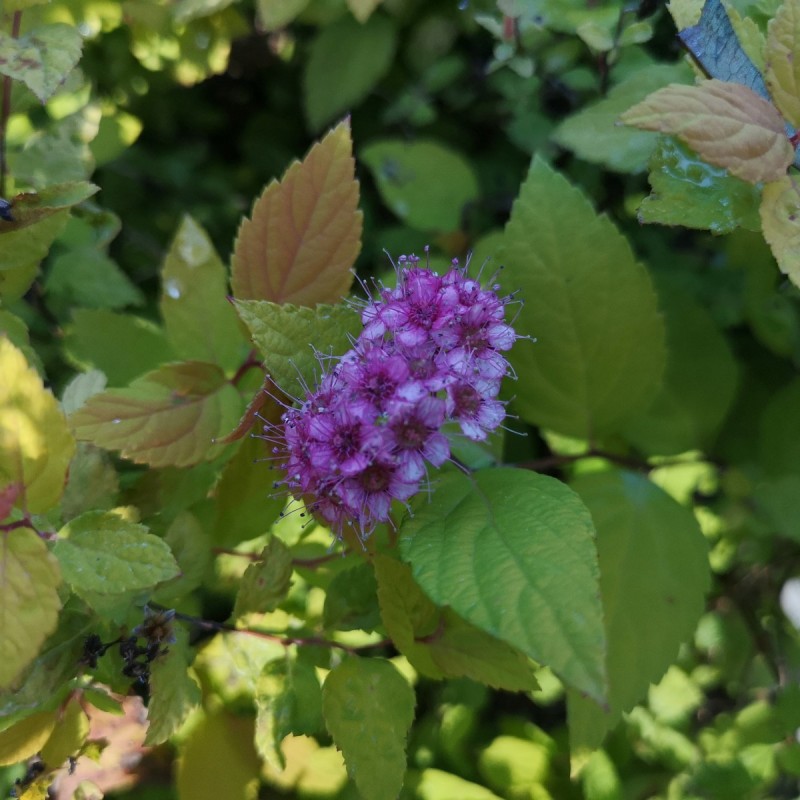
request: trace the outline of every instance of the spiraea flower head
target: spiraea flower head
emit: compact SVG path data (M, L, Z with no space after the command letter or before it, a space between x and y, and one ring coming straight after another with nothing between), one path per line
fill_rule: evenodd
M484 288L455 260L444 276L422 266L414 255L400 257L396 265L397 281L395 288L378 287L377 299L368 301L361 310L363 329L350 350L338 359L319 359L324 371L318 385L298 407L286 408L279 430L269 430L270 437L280 440L275 452L283 462L287 477L281 483L317 517L339 535L345 525L352 525L365 538L377 524L388 521L393 501L405 502L420 490L429 466L440 467L450 456L449 442L442 429L446 422L457 422L463 435L478 442L503 423L506 405L497 399L502 380L510 369L504 354L519 337L505 318L507 299L497 295L498 286Z

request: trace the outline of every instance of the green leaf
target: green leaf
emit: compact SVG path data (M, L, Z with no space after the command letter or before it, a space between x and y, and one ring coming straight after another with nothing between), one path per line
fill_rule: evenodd
M263 356L265 367L277 385L289 396L305 396L305 386L314 387L321 367L315 353L341 355L350 348L351 338L356 336L361 327L360 315L348 305L317 305L314 309L290 304L278 304L262 300L235 300L236 311L250 331L253 340Z
M184 510L179 512L169 527L163 539L168 544L180 569L180 573L177 578L155 592L154 599L163 605L172 605L198 587L202 582L211 561L211 539L193 513Z
M756 485L753 492L753 500L777 532L781 535L796 542L800 541L800 508L798 508L797 499L800 494L800 475L792 474L765 480Z
M66 762L69 757L77 754L84 744L89 734L90 721L83 708L81 702L77 697L72 697L64 709L59 709L56 727L41 751L41 758L49 769L56 769Z
M57 23L41 26L16 39L5 32L0 32L0 73L13 79L21 81L44 103L58 88L80 59L83 38L77 28L66 24Z
M492 788L514 797L526 795L534 786L543 784L549 776L551 755L555 747L548 747L540 742L534 742L514 736L498 736L480 754L478 761L479 770L486 783Z
M598 589L598 573L592 519L576 494L558 480L526 470L500 467L466 476L455 472L441 476L430 503L427 497L414 505L414 516L406 519L401 528L400 551L411 565L415 580L438 606L449 606L470 623L513 646L553 670L569 684L601 701L606 694L605 643Z
M323 27L312 44L304 77L304 95L306 114L312 130L316 131L363 100L387 72L392 63L396 46L396 31L393 22L385 16L373 15L364 25L347 15L333 24ZM347 53L347 58L342 58L342 53Z
M573 754L596 748L621 716L644 697L650 684L658 682L676 656L680 645L690 637L704 608L705 595L710 584L707 544L691 511L683 507L644 477L633 473L612 471L579 477L573 485L591 512L597 529L597 545L600 564L600 584L608 645L608 666L609 684L608 707L605 711L575 691L568 691L569 730Z
M279 516L285 504L285 498L282 493L275 490L274 483L284 475L269 464L270 453L266 442L257 436L248 436L243 438L236 453L226 464L215 490L215 503L216 513L213 530L213 538L216 545L228 548L265 534Z
M612 170L627 173L637 173L644 170L657 142L655 134L617 125L620 114L652 92L671 82L687 81L692 75L683 63L675 64L655 64L635 72L612 88L606 97L585 107L562 122L553 135L557 143L571 150L586 161L604 165Z
M236 0L177 0L172 9L172 13L176 23L180 25L184 25L192 20L216 14L231 5Z
M161 300L161 309L168 338L175 352L181 359L205 361L216 364L227 370L234 370L245 358L247 347L234 310L226 298L229 289L226 271L207 234L190 216L185 215L167 254L162 273L163 286Z
M760 427L759 446L760 464L768 475L777 477L798 472L800 461L800 416L796 413L800 405L800 379L796 379L773 394L763 412Z
M160 744L168 740L181 726L193 709L197 707L201 699L201 689L187 670L192 659L192 653L187 644L187 636L185 630L176 630L177 641L170 644L167 653L156 658L151 664L149 684L150 688L150 699L148 705L148 717L149 725L144 742L145 746Z
M39 752L50 736L55 726L57 716L53 710L34 714L22 720L0 732L0 766L6 766L18 763L27 759Z
M322 703L322 693L315 669L311 664L288 657L268 663L258 681L255 697L256 711L256 723L255 742L257 750L267 763L280 771L286 768L285 758L280 746L285 737L290 734L301 735L315 735L323 728Z
M401 139L384 139L372 143L361 151L361 160L370 170L384 203L409 226L420 231L448 232L460 229L467 206L478 198L479 192L477 177L469 163L453 149L433 141L417 141L410 143Z
M421 774L419 781L414 788L417 800L501 800L501 798L483 786L463 779L451 773L436 769L424 769Z
M310 0L256 0L259 22L263 30L270 32L283 28L295 19L305 8Z
M116 513L96 511L90 511L71 521L60 530L54 553L60 564L64 578L76 593L91 592L102 594L114 594L151 588L176 576L180 570L168 545L160 538L147 532L145 526L128 521Z
M674 137L661 137L650 163L650 176L651 194L644 199L638 210L638 219L642 222L709 230L716 234L729 233L739 226L756 231L760 229L758 214L760 192L758 188L730 174L726 169L709 164Z
M373 631L382 622L377 597L377 584L374 570L370 564L360 563L335 575L327 589L323 611L323 626L330 630L358 630Z
M619 430L630 416L649 407L660 386L666 361L664 324L657 308L657 299L647 272L636 261L628 243L606 217L597 215L582 192L537 157L512 209L498 261L506 265L500 278L505 291L518 293L524 304L514 325L519 334L535 337L537 342L519 341L509 355L520 380L514 387L516 408L527 421L566 435L587 439Z
M10 531L0 531L0 690L9 687L22 670L33 660L45 640L56 628L61 602L57 591L61 578L58 564L36 533L28 528L20 528Z
M163 330L148 320L139 317L102 310L77 309L73 313L73 323L67 328L66 347L70 359L85 368L94 367L105 373L111 386L123 386L144 373L157 368L164 362L176 360Z
M272 537L261 553L258 561L250 564L242 577L233 612L233 617L237 618L251 612L262 613L273 611L285 597L289 589L293 570L291 553L283 542L276 537Z
M69 216L67 212L61 212L39 221L31 226L27 226L23 229L7 230L5 226L13 224L0 222L0 241L3 245L0 249L0 279L8 279L5 273L31 266L36 268L49 251L53 242L66 225ZM1 282L0 287L6 297L6 289Z
M760 214L764 238L768 243L782 272L786 274L795 286L800 286L800 224L797 211L800 206L800 186L795 175L786 175L779 180L768 183L763 188Z
M667 367L663 386L650 407L642 414L632 418L625 427L624 434L640 451L654 455L672 455L695 449L709 449L733 402L738 382L738 368L730 347L708 311L686 291L664 286L659 288L662 309L665 315L668 351Z
M85 406L70 416L70 423L79 440L88 441L110 450L119 450L123 457L155 467L171 466L184 467L215 458L220 454L221 446L217 441L236 424L240 413L240 397L218 366L201 362L184 362L164 366L139 378L129 388L108 390L89 399Z
M119 490L119 480L110 458L106 453L90 445L79 443L75 454L70 464L67 482L61 502L62 519L71 519L89 510L108 510L114 507Z
M38 372L26 362L24 355L5 336L0 336L0 471L0 491L14 485L17 499L14 505L27 512L43 513L51 509L62 496L68 468L75 449L75 442L67 427L66 419L51 392L45 388Z
M221 711L201 717L181 746L176 778L177 800L251 800L256 794L260 771L260 763L253 745L253 724L250 719L238 718Z
M144 304L145 299L143 294L113 260L100 250L89 247L73 249L53 259L44 284L49 307L59 316L65 315L75 307L119 309L131 305L140 306Z
M326 724L337 747L342 751L349 776L354 780L359 793L364 800L395 800L401 789L406 768L406 739L414 717L415 696L411 687L390 662L375 658L349 658L333 669L326 678L323 688L323 711Z
M409 566L380 554L374 558L375 573L379 583L378 594L383 622L395 645L423 675L437 679L444 677L467 677L484 684L509 691L531 691L538 688L531 662L516 649L466 622L449 608L439 609L431 602L414 581Z

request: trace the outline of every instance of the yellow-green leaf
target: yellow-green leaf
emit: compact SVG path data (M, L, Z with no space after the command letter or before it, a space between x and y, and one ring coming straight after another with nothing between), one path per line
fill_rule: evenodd
M272 537L260 555L259 561L253 563L248 566L242 578L234 609L233 616L238 617L250 612L262 613L274 610L279 602L284 598L289 589L292 572L292 557L290 551L282 541L276 537Z
M788 275L794 284L800 286L800 184L796 177L787 175L776 181L768 183L764 186L760 208L763 235L773 252L781 270Z
M18 763L32 756L38 752L49 738L55 726L57 714L53 711L46 711L37 713L23 719L0 733L0 766L4 766Z
M295 162L288 168L281 182L271 182L253 206L251 218L245 218L239 228L232 260L232 284L236 299L269 300L278 303L290 302L299 305L313 306L318 303L336 303L349 291L353 278L351 268L360 249L362 214L357 208L359 192L355 171L349 122L341 123L312 148L302 163Z
M732 174L752 183L780 179L794 160L794 150L786 134L783 118L774 106L743 85L709 79L695 86L672 84L656 92L623 114L620 121L639 128L676 135L710 163L724 167Z
M15 505L33 513L43 513L56 504L63 492L67 470L75 448L75 442L68 429L64 416L51 392L45 389L40 376L26 361L21 351L12 345L5 336L0 336L0 454L0 489L13 484L22 487Z
M23 669L33 660L43 642L55 629L61 604L57 590L60 580L60 570L55 559L35 532L27 528L0 532L0 689L9 686Z
M374 11L383 0L347 0L347 4L350 10L357 20L362 23L366 22Z
M271 32L284 27L294 20L305 8L310 0L256 0L260 28L267 32Z
M78 440L92 442L106 449L118 450L123 457L155 467L171 466L186 467L216 457L222 447L215 441L224 435L237 423L241 409L238 394L218 366L202 362L186 362L166 365L143 376L124 389L114 389L95 395L69 419Z
M785 0L774 17L769 23L766 56L765 79L773 100L785 118L796 127L800 126L800 0Z
M71 756L79 751L87 739L89 732L89 720L80 703L76 697L72 697L65 708L58 712L56 728L40 752L42 759L49 769L57 769Z

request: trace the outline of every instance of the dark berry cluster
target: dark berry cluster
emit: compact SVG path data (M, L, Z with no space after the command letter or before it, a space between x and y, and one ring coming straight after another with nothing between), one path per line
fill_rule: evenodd
M392 500L406 501L420 489L428 464L439 468L450 456L449 442L441 430L445 422L457 422L466 438L481 441L505 419L505 405L496 398L510 365L503 355L519 337L504 318L508 298L497 297L497 286L484 290L455 259L450 270L443 276L420 266L417 256L402 256L397 263L397 288L380 287L379 300L368 302L361 312L363 330L351 349L339 359L323 361L323 376L299 408L287 408L280 426L266 430L267 437L278 439L274 452L283 462L288 477L281 483L337 534L349 523L364 537L379 523L388 520Z

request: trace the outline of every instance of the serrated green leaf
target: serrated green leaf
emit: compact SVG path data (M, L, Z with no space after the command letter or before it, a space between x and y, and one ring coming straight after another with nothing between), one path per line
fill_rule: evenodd
M782 272L786 274L796 286L800 286L800 222L797 215L800 210L800 185L794 175L786 175L779 180L768 183L763 188L761 205L759 209L764 237L771 249Z
M184 510L178 513L164 536L164 540L169 546L180 569L180 576L155 592L154 599L163 605L171 605L191 592L201 584L211 561L211 539L194 514Z
M61 580L59 566L41 539L28 527L12 530L0 531L0 689L6 689L34 658L45 640L55 629L61 604L57 590Z
M227 370L235 369L243 361L247 347L234 310L227 299L228 284L226 271L207 234L190 216L185 215L167 253L162 272L163 285L160 305L168 338L175 352L181 359L205 361L216 364Z
M667 64L655 64L636 72L612 88L606 97L582 109L562 122L554 133L555 141L589 162L602 164L613 170L626 173L636 173L644 170L658 140L655 134L624 127L618 125L619 115L652 92L671 82L679 82L689 80L691 73L683 63L675 65Z
M707 450L721 426L733 402L737 386L738 368L730 347L711 316L688 292L660 285L659 294L667 329L668 356L664 384L650 407L642 414L631 418L625 428L625 435L640 451L653 455L673 455L694 449Z
M68 355L72 361L83 367L94 367L106 374L110 386L123 386L144 373L155 369L164 362L177 360L166 338L164 331L148 320L139 317L102 310L76 309L73 314L73 323L67 328L65 341Z
M171 735L177 731L201 699L200 687L188 671L192 656L187 644L187 638L185 630L177 630L176 635L177 641L169 645L168 652L153 661L150 668L150 699L148 705L148 729L144 742L145 746L160 744L168 740Z
M284 476L267 462L271 454L265 441L257 436L248 436L243 438L237 452L226 464L215 490L215 503L216 513L213 531L214 544L224 547L234 547L240 543L264 535L279 516L285 504L285 498L282 493L275 491L274 483Z
M375 658L349 658L333 669L326 678L323 688L323 711L326 725L337 747L342 751L348 772L364 800L395 800L401 789L406 768L405 748L407 735L414 717L415 696L411 687L390 662Z
M68 415L81 408L90 397L101 392L106 388L107 382L105 374L98 370L90 370L86 372L76 374L69 382L63 392L61 406L64 412Z
M709 230L716 234L730 233L739 226L755 231L761 229L758 214L760 192L758 188L730 174L723 168L714 166L703 160L689 148L673 137L661 137L651 160L649 178L651 193L641 204L638 211L639 222L653 223Z
M537 342L519 341L508 356L520 379L514 386L516 408L525 420L567 435L586 439L620 429L631 415L648 408L660 386L666 359L664 323L657 309L657 298L647 273L636 261L628 243L607 218L597 215L581 191L537 157L512 209L498 260L506 266L500 278L504 291L517 293L524 303L515 322L516 332L537 338Z
M167 544L160 538L147 532L145 526L128 521L116 513L96 511L90 511L71 521L60 530L54 553L61 566L64 578L78 594L89 592L112 595L124 592L147 589L176 576L179 568Z
M83 39L77 28L66 24L56 23L38 27L22 37L15 38L5 32L0 32L0 73L13 79L21 81L44 103L58 88L80 59Z
M301 735L315 735L323 728L322 705L322 692L314 667L309 664L287 657L267 664L258 681L255 698L256 708L256 723L255 742L257 750L267 763L280 771L286 768L285 758L280 746L285 737L290 734Z
M43 513L53 507L61 497L69 464L75 450L75 442L67 427L64 416L51 392L45 389L40 375L28 365L21 351L12 345L6 337L0 336L0 448L0 489L17 486L17 499L14 505L28 512Z
M606 692L604 634L598 588L598 575L592 518L576 494L558 480L525 470L502 468L476 472L472 477L456 472L441 476L431 498L414 504L414 516L406 519L401 528L400 551L411 565L415 580L437 605L450 607L467 621L549 667L573 687L601 701Z
M91 197L99 190L98 186L85 181L73 181L49 186L37 192L30 192L17 195L11 201L13 221L0 221L0 235L3 235L3 256L6 256L5 248L13 242L26 242L38 252L41 251L42 232L51 230L42 224L45 220L55 215L63 220L62 225L66 223L67 215L60 213ZM21 236L16 239L8 237L21 229L37 224L41 225L37 230L38 236ZM16 261L8 262L4 258L0 263L0 268L5 269L28 262L32 257L27 254L23 256L16 255ZM47 252L45 248L39 259ZM48 249L52 238L47 244Z
M236 311L250 331L253 340L263 356L265 367L277 385L289 396L305 396L305 386L314 386L321 369L315 353L341 355L350 348L351 338L362 328L358 312L346 305L317 305L314 309L290 304L278 304L261 300L235 300Z
M28 327L24 320L9 311L0 308L0 335L4 336L22 353L29 364L37 369L41 375L44 371L39 356L31 345ZM0 283L0 297L2 297L2 284ZM2 277L0 272L0 281Z
M0 249L0 281L0 291L4 298L13 299L17 295L12 295L4 283L12 277L13 270L26 270L26 274L32 272L31 281L41 261L48 253L53 242L63 229L68 219L68 212L63 211L40 221L33 226L5 232L4 223L0 222L0 241L3 245Z
M283 542L276 537L272 537L261 553L259 561L251 563L244 572L236 599L233 614L234 619L250 612L263 613L274 610L288 592L293 569L291 553Z
M111 389L91 397L83 407L69 417L71 426L79 441L89 441L108 450L119 450L123 457L155 467L187 467L219 456L223 445L218 440L232 429L240 417L241 405L238 393L218 366L202 362L181 362L164 366L140 377L125 389Z
M538 686L531 662L516 649L466 622L449 608L439 609L425 595L414 581L409 566L380 554L374 558L375 571L379 582L378 594L383 622L395 645L423 675L434 678L465 676L484 684L509 691L535 690Z
M337 574L328 586L323 611L323 625L329 630L359 630L372 631L379 625L381 620L377 596L377 585L374 571L371 565L362 563Z
M597 543L600 566L600 584L608 645L608 666L609 684L608 709L604 710L574 690L567 693L571 747L573 753L596 748L622 715L643 698L650 684L659 680L676 657L680 645L690 637L702 612L710 581L707 544L692 513L644 477L633 473L611 471L580 477L572 484L591 512L597 528Z
M349 16L323 28L312 44L304 76L304 97L306 114L312 129L316 131L360 102L375 86L391 66L396 45L396 30L393 22L385 16L373 15L364 25ZM343 52L347 53L347 59L340 57Z
M434 141L417 141L410 143L401 139L384 139L370 144L361 150L361 161L370 169L384 203L409 226L420 231L449 232L461 228L466 207L477 199L479 190L477 178L470 164L458 153L449 147Z

